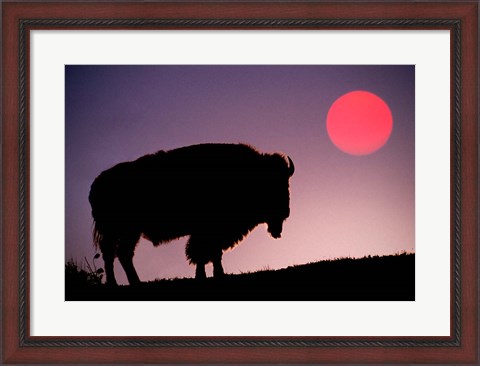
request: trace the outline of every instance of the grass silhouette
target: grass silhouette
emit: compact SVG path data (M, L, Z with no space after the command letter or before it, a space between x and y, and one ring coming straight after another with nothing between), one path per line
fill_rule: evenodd
M359 259L345 258L293 266L277 270L262 270L257 272L228 275L221 279L208 278L202 281L189 278L166 280L159 280L143 283L137 286L126 286L110 287L98 283L71 281L66 277L65 300L70 301L174 301L184 300L199 301L205 300L230 301L409 301L415 300L415 254L402 253L388 256L370 256Z

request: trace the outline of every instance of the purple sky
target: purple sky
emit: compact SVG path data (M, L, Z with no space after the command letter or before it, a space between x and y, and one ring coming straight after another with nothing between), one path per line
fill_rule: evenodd
M81 262L84 256L91 260L95 252L92 242L92 221L88 199L90 185L99 173L122 161L133 160L145 154L198 143L215 142L248 143L263 152L282 152L290 156L295 164L295 173L291 180L291 215L285 224L281 239L275 240L268 235L265 225L260 225L235 249L224 254L223 264L227 273L237 273L267 268L273 269L325 259L349 256L381 255L414 250L415 173L415 66L86 66L66 66L66 247L65 258ZM353 90L365 90L380 96L389 106L393 116L393 131L385 146L371 155L353 156L340 151L330 142L326 129L326 118L329 108L338 97ZM185 261L184 248L186 237L156 248L143 238L138 245L133 262L142 281L171 277L194 277L194 268ZM116 275L119 283L126 283L126 276L116 260ZM103 266L103 261L99 259L96 266Z

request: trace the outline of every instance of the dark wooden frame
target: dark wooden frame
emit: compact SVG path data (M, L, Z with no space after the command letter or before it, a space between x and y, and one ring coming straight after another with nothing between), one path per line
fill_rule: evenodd
M478 363L478 203L478 7L478 1L453 2L349 3L345 2L269 3L157 3L3 2L2 7L2 73L2 270L2 364L52 363L363 363L427 363L474 364ZM451 335L447 337L118 337L33 337L29 335L29 135L29 30L40 29L160 29L232 29L447 29L451 31L451 203L451 280Z

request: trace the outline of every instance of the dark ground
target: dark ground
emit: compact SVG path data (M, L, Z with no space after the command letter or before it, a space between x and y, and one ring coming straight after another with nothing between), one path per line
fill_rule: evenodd
M212 278L202 281L198 281L189 278L185 279L161 280L143 283L137 287L123 286L112 288L102 285L94 284L66 279L66 301L171 301L186 300L195 301L202 300L237 301L399 301L415 301L415 254L401 254L391 256L377 257L367 257L359 259L343 259L319 262L289 267L284 269L261 271L252 273L229 275L220 280Z

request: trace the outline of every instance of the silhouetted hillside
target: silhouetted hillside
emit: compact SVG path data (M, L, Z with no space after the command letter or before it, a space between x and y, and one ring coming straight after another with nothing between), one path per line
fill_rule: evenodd
M312 300L323 301L415 301L415 254L401 254L391 256L377 257L367 257L359 259L341 259L294 266L278 270L269 270L243 274L227 275L221 280L212 278L202 281L191 279L158 280L142 284L136 287L124 286L113 288L102 285L66 281L66 300L117 300L128 301L151 300L160 301L187 300L260 301L285 301L289 300L302 301Z

